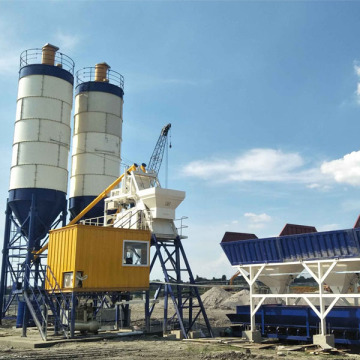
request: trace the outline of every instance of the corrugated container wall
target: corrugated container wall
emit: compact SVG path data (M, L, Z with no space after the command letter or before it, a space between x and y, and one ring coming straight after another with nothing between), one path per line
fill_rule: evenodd
M119 176L120 172L123 111L123 78L120 74L109 70L109 66L105 63L101 63L92 68L87 68L78 72L75 101L74 128L72 147L72 163L70 185L70 211L73 218ZM102 216L104 205L102 201L85 216L88 218ZM94 71L94 81L89 81L92 77Z
M75 225L51 231L49 240L48 257L48 264L62 291L75 291L79 292L100 291L128 291L148 289L149 283L150 266L149 261L150 257L150 239L151 235L149 231L109 228L94 226ZM48 290L56 285L48 269L48 277L52 280L45 285ZM71 282L66 285L66 276L70 276Z

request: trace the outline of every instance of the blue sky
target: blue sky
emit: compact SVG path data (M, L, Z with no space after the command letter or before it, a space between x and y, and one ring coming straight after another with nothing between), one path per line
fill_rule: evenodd
M19 55L25 49L40 47L50 41L75 61L76 70L105 61L125 77L125 92L122 158L125 163L148 162L162 126L172 122L172 148L169 152L169 187L186 191L186 199L177 212L178 217L188 216L186 233L189 237L184 243L194 274L208 277L230 275L234 272L218 245L225 231L251 232L261 237L277 235L286 223L313 225L319 230L351 228L360 212L360 143L359 139L360 101L360 3L354 1L78 1L0 1L0 84L1 153L0 164L3 175L0 179L0 212L4 211L7 196L18 79ZM159 179L164 183L164 173ZM0 227L3 233L3 220Z

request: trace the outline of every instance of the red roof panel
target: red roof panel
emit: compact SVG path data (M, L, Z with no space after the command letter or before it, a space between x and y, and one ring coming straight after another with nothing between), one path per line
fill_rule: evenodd
M300 234L317 232L316 228L314 226L310 226L291 224L286 224L285 226L279 235L279 236L283 236Z
M221 242L229 242L243 240L258 239L258 237L254 234L243 233L231 232L225 232L224 236Z

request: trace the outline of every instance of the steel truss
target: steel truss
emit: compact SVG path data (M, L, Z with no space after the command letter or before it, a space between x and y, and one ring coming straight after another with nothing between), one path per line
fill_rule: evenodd
M195 325L198 320L200 315L202 315L208 335L213 338L213 333L206 313L187 258L179 236L172 240L158 239L153 233L151 241L151 244L156 250L150 265L150 274L157 260L159 260L164 276L165 282L159 285L154 296L154 302L150 307L149 291L146 292L145 317L148 332L150 328L150 319L160 293L163 291L164 299L164 312L163 333L166 334L172 326L179 327L184 338L188 338L189 332L195 329ZM168 300L170 296L175 312L172 316L169 316Z
M35 224L42 221L37 215L36 200L36 196L32 197L28 218L21 224L7 203L5 225L3 252L0 285L0 322L9 311L10 306L16 301L25 301L21 295L25 292L28 293L30 289L44 289L44 275L46 267L41 261L44 256L34 256L34 252L38 250L48 242L48 235L42 238L35 238ZM65 227L67 210L65 205L58 217L45 233L61 224ZM24 309L23 336L26 336L26 331L28 324L27 320L29 316L29 307L25 304Z
M320 335L324 336L327 335L326 320L327 316L339 300L344 300L347 304L351 298L357 304L360 295L357 291L357 286L355 286L359 279L358 275L360 272L360 258L349 258L345 259L329 259L309 261L299 261L279 263L268 263L247 265L235 266L239 271L249 285L250 293L250 331L255 332L256 330L255 315L259 310L265 299L271 298L284 299L287 306L292 298L295 306L300 299L304 299L308 305L318 317L320 321ZM289 281L285 288L288 292L282 292L274 294L262 294L256 293L256 282L263 276L278 276L284 274L292 276L291 271L288 269L293 267L293 274L298 274L305 269L318 285L318 293L303 293L301 294L289 293ZM352 281L348 282L346 286L337 293L329 293L324 291L324 287L327 286L327 280L333 276L336 270L340 273L346 274L348 271L341 271L341 267L350 267L352 270L347 273L353 274ZM319 308L314 305L313 300L319 299ZM331 299L330 305L325 305L325 299ZM354 288L353 293L348 292L349 286ZM277 269L276 274L273 268ZM282 267L286 270L281 271Z

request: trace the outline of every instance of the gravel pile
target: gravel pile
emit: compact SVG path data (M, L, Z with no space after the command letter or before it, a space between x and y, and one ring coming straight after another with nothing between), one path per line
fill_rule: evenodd
M250 303L250 299L249 290L245 289L242 290L232 295L223 302L221 303L222 307L231 308L232 308L238 305L249 305Z
M218 287L214 287L204 293L201 297L201 299L205 307L221 307L222 303L228 299L231 295L230 293L223 289Z
M234 309L238 305L250 305L250 294L249 290L245 289L235 293L228 292L221 288L217 287L213 287L202 295L201 298L205 307L209 308ZM269 298L264 301L264 304L276 304L281 303L281 299L275 298ZM255 304L257 304L259 300L255 300Z

